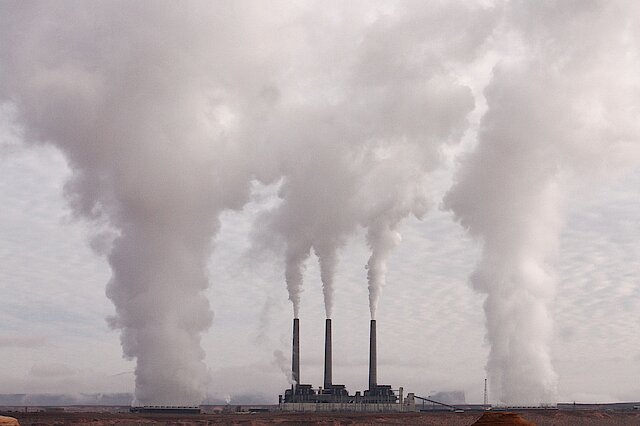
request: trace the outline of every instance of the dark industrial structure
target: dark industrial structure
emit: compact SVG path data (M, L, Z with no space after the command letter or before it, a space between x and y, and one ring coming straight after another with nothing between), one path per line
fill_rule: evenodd
M377 380L377 363L376 320L371 320L370 325L370 347L369 370L369 389L364 392L365 399L367 402L376 403L382 402L389 403L395 403L398 398L392 390L390 385L378 385Z
M364 410L369 406L374 406L381 409L380 404L390 407L394 410L400 411L403 404L401 387L398 396L390 385L378 385L377 380L377 358L376 321L371 319L370 328L369 388L363 392L358 391L351 396L344 385L333 384L332 369L332 326L331 319L326 319L325 326L325 344L324 377L323 387L313 388L312 384L300 384L300 354L299 319L295 318L293 322L293 331L292 374L293 383L290 389L286 390L284 396L280 395L280 403L282 407L294 408L301 404L307 406L315 404L334 404L330 407L339 407L344 410L345 404L349 404L353 407L357 406ZM316 409L321 409L321 405Z
M130 412L135 413L143 413L166 414L200 414L202 409L198 406L172 406L154 405L152 406L133 406L130 408Z
M293 350L292 357L292 379L294 383L300 383L300 366L299 333L299 319L294 317L293 324L293 341L292 346Z
M292 360L292 379L293 383L290 389L285 390L285 402L310 402L314 400L316 395L316 392L310 384L300 384L300 356L299 333L299 319L294 317L293 324Z
M332 388L332 344L331 323L331 319L326 319L325 326L325 352L324 375L324 389L326 390Z

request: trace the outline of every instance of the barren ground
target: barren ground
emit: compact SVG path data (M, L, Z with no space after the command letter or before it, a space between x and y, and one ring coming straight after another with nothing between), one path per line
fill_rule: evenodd
M48 412L26 413L8 412L3 414L17 418L22 426L34 425L43 426L82 425L104 426L109 425L179 425L183 426L202 425L322 425L370 425L374 424L411 425L461 426L471 425L481 417L482 413L478 412L452 413L407 413L385 414L344 413L274 413L237 414L168 415L154 414L106 413L76 412ZM630 426L640 425L640 413L634 412L570 411L552 411L546 412L524 411L518 413L524 419L539 425L553 425L557 426L574 425L596 426L603 425ZM503 424L501 423L483 423L487 424Z

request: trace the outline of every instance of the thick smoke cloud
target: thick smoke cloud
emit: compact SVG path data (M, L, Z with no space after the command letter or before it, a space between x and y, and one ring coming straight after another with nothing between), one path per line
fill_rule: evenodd
M407 215L423 216L428 206L428 174L438 166L440 145L458 140L467 125L466 117L475 105L470 89L459 83L455 68L476 58L476 49L490 32L491 10L455 2L423 9L419 3L332 5L272 3L268 12L258 2L189 3L189 7L153 2L41 3L4 2L1 16L2 32L0 97L14 109L27 141L53 144L65 154L73 174L65 190L76 215L94 221L107 232L98 234L91 246L106 256L113 272L106 293L117 309L110 326L120 330L124 356L136 360L136 402L160 404L193 404L203 399L208 378L199 337L211 324L213 315L202 292L209 284L206 266L219 225L218 215L226 209L240 209L246 201L252 179L268 184L282 180L280 208L264 214L265 233L270 242L278 235L285 241L286 281L297 317L305 262L312 250L319 257L327 317L332 316L334 276L340 249L360 225L365 228L372 253L368 268L372 318L385 280L387 257L399 240L399 225ZM466 25L468 32L458 33L457 25Z
M243 151L230 141L237 109L241 109L236 87L252 86L233 70L232 63L241 63L224 41L235 34L230 13L218 7L214 12L195 3L192 10L168 3L41 3L5 2L0 14L2 34L0 97L16 105L19 121L25 127L25 140L55 144L66 156L73 175L65 190L76 214L107 225L112 235L105 249L113 273L106 292L116 307L116 315L109 320L111 326L120 330L124 356L136 359L136 398L138 403L167 404L199 404L205 392L208 374L199 338L212 322L212 313L202 291L208 286L207 265L221 209L242 207L248 193L249 176Z
M509 2L501 35L520 42L495 67L492 79L485 92L488 109L481 122L478 148L464 160L456 182L444 201L458 219L483 245L482 256L471 279L474 288L486 294L485 308L490 352L487 367L494 394L503 402L512 404L535 403L554 401L557 377L552 366L550 348L553 325L550 309L555 290L553 263L563 219L562 206L564 190L577 181L592 181L638 160L640 128L637 120L640 103L639 65L637 51L638 33L633 22L639 17L638 7L629 2Z
M24 140L55 145L65 154L73 174L65 189L74 212L106 230L92 245L107 257L113 273L106 292L117 310L109 324L120 330L125 357L136 359L136 398L139 403L190 404L202 401L208 380L200 338L214 318L202 291L209 285L207 266L222 210L242 208L248 198L252 181L280 185L281 204L258 219L259 237L269 245L283 244L284 275L296 318L299 314L305 264L313 253L319 260L327 318L332 316L339 252L353 234L363 228L371 253L366 270L373 319L385 281L390 253L399 242L403 219L423 216L434 203L429 185L444 145L457 143L468 129L468 116L482 104L464 82L479 88L470 70L479 63L497 62L485 95L487 110L480 124L477 150L463 159L456 181L444 203L483 245L482 257L471 280L474 287L487 295L485 307L491 352L487 366L494 391L506 403L538 402L553 399L556 378L549 351L552 325L549 310L555 287L551 261L557 248L565 188L588 175L594 180L638 162L639 108L637 6L625 1L555 2L497 2L491 7L465 1L437 2L270 3L268 11L261 2L145 2L39 3L6 1L0 13L0 100L15 116Z
M263 130L266 140L278 150L278 175L284 178L280 192L282 203L259 220L263 240L279 236L285 246L285 276L294 315L298 317L305 263L313 251L318 257L323 288L326 316L332 316L334 283L339 251L360 226L365 228L372 256L367 264L371 314L375 318L378 299L386 278L387 258L400 239L399 229L402 220L411 215L422 217L430 206L428 176L440 163L440 149L444 144L457 142L467 127L467 116L475 105L471 91L459 82L456 67L474 60L478 48L490 33L493 11L453 2L424 9L414 2L391 6L373 6L368 15L357 9L339 8L341 16L316 14L304 26L314 43L295 53L299 60L312 64L314 95L295 91L280 94L272 125ZM469 32L460 35L456 28L461 22L468 22ZM304 79L295 84L308 90L309 82Z

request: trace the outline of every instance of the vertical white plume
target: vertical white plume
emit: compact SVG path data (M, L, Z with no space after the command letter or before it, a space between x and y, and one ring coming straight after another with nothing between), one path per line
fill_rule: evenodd
M410 215L422 216L427 208L428 177L440 164L439 151L443 144L458 142L467 125L467 116L475 104L470 89L459 82L456 67L474 60L476 51L490 33L493 21L493 10L455 1L422 8L418 2L375 6L365 15L360 8L340 7L330 13L315 13L306 23L303 40L314 44L290 45L289 50L297 59L291 67L300 67L301 73L289 73L289 90L280 92L274 118L262 131L263 138L270 143L277 158L277 174L284 177L280 193L281 203L276 209L266 212L259 222L261 239L272 242L279 239L285 247L287 289L297 313L302 283L302 265L312 249L318 257L327 318L332 316L335 277L340 250L361 225L365 228L372 255L367 265L372 315L386 277L386 263L391 251L400 240L399 230L402 220ZM462 34L457 30L467 22L470 30Z
M286 255L285 278L290 301L292 301L294 318L299 318L300 298L302 287L304 267L304 263L309 255L309 247L305 250L296 251L292 250Z
M391 251L401 242L401 235L387 223L383 221L381 223L377 223L370 226L367 235L367 240L371 250L371 255L366 266L369 294L369 303L371 319L376 319L376 312L381 290L386 283L387 267L387 261Z
M176 4L144 2L44 3L6 2L0 12L0 99L14 103L28 142L52 143L64 153L73 174L65 189L75 214L107 224L114 233L112 241L105 249L112 274L106 293L115 305L116 315L108 322L120 331L124 356L136 361L135 395L137 403L190 405L201 403L209 378L199 337L212 323L212 313L203 292L208 286L207 264L221 209L241 207L248 194L247 156L238 154L239 145L229 143L239 111L237 90L247 87L231 70L237 59L209 54L210 50L223 52L217 32L230 33L223 7L213 11L198 2L193 10ZM224 89L217 79L226 74Z
M638 49L638 33L633 22L638 16L638 7L628 2L541 2L510 2L505 10L504 37L521 41L495 68L492 80L485 92L488 109L480 125L477 150L464 159L455 184L446 197L445 203L456 215L461 224L482 242L482 256L471 278L473 287L487 296L484 304L490 353L487 368L493 393L500 401L510 404L532 404L554 401L557 377L552 366L550 347L553 329L550 307L555 291L553 264L563 217L562 201L564 189L576 176L597 178L614 164L618 167L638 153L638 115L639 104L638 57L629 53Z

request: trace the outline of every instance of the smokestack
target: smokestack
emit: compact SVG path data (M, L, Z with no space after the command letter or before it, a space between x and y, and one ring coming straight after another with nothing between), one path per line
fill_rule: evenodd
M331 323L331 319L326 319L325 334L325 353L324 376L324 389L330 389L332 386L332 346Z
M376 320L371 320L370 329L370 349L369 372L369 390L372 391L377 387L377 361L376 338Z
M299 319L294 317L293 322L293 342L292 365L292 378L296 387L300 382L300 359L299 336Z

